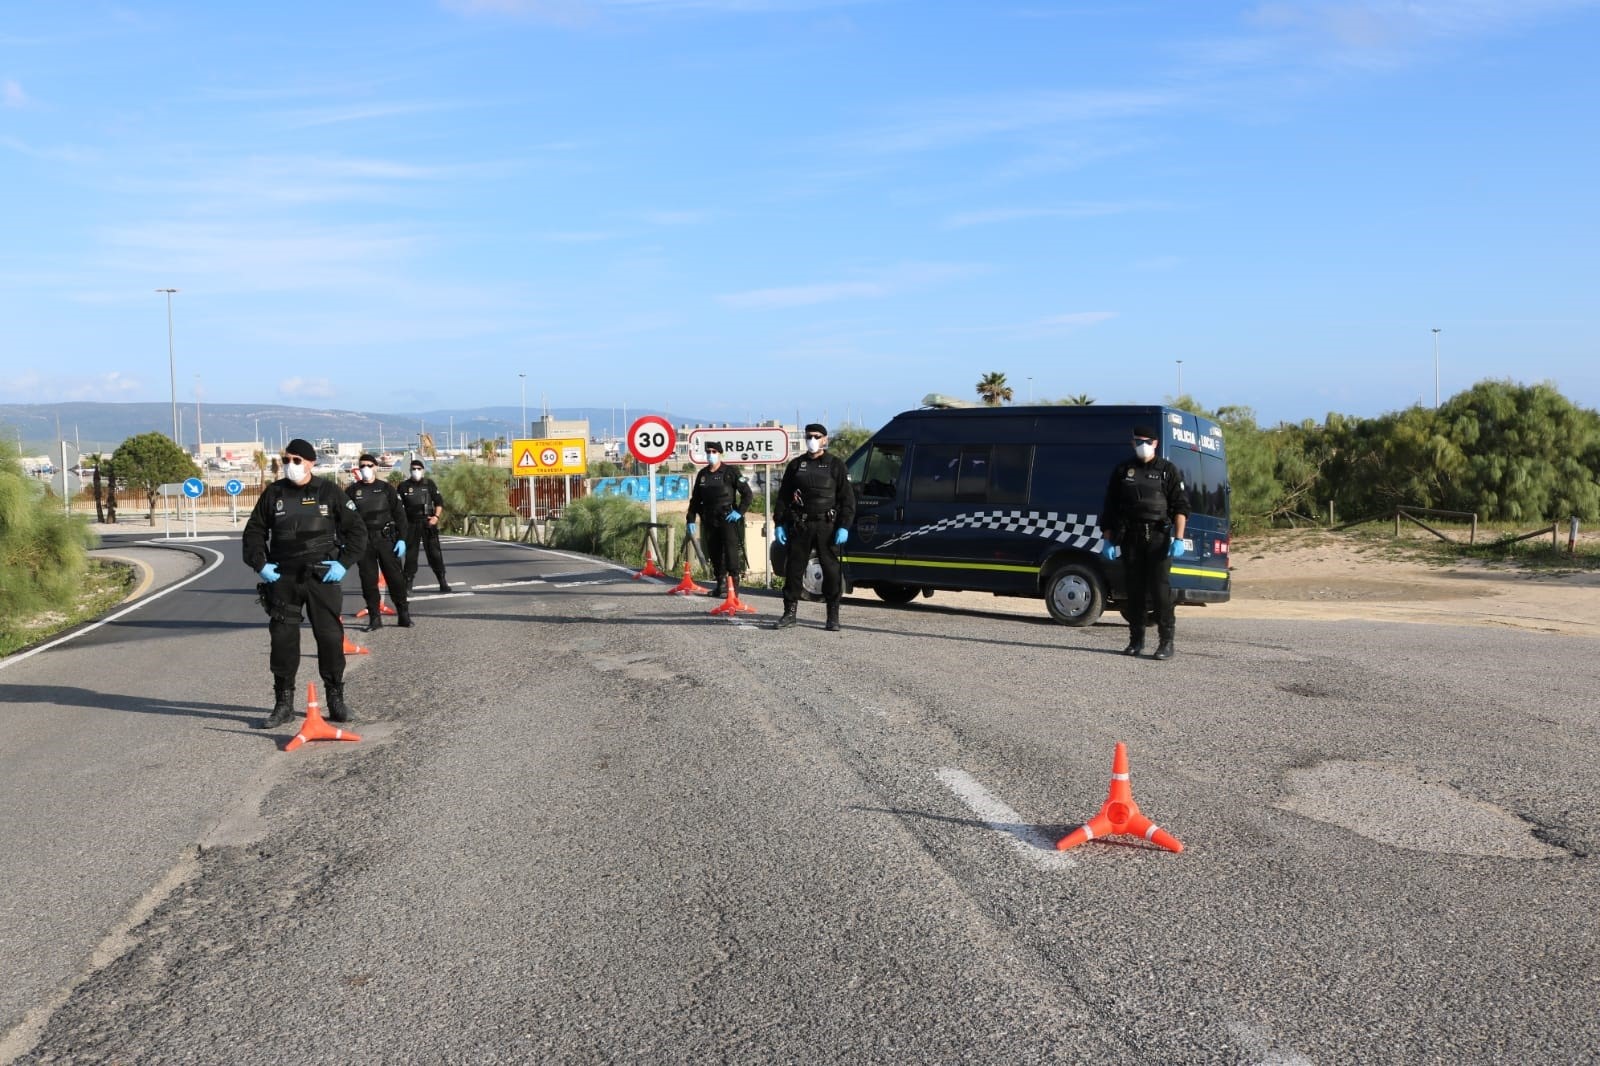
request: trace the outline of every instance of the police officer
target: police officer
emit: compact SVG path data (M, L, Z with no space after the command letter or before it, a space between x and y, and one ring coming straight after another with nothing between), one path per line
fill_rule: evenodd
M358 459L357 480L344 490L360 513L367 532L367 548L357 561L363 595L368 611L368 631L382 627L382 595L378 582L380 569L395 605L398 623L402 627L411 627L413 623L408 606L407 583L402 564L407 552L408 530L407 516L396 489L389 482L377 480L377 459L369 452Z
M405 511L411 536L409 550L404 561L404 574L408 590L413 585L421 556L425 550L431 568L438 582L441 594L452 591L446 580L438 527L444 508L444 501L435 482L427 476L423 461L414 458L410 463L409 478L398 486L397 491Z
M1107 560L1123 559L1125 595L1121 610L1131 629L1124 655L1137 656L1143 651L1147 613L1154 611L1157 620L1158 646L1153 658L1164 661L1174 656L1175 608L1170 592L1170 560L1183 554L1189 503L1180 471L1173 463L1156 455L1159 440L1153 427L1143 424L1133 428L1133 458L1120 463L1111 471L1100 522L1105 541L1103 548Z
M838 550L847 540L855 509L855 497L844 462L826 452L828 437L824 425L813 423L804 427L806 454L788 463L778 489L779 511L775 536L779 544L787 545L783 612L775 628L788 628L798 623L796 613L809 557L815 550L823 572L823 592L826 605L826 631L838 631L842 582Z
M731 577L736 587L742 578L744 535L743 513L748 510L754 493L738 467L723 464L721 443L709 441L704 445L708 465L698 472L692 487L686 517L686 532L692 538L696 533L697 519L703 520L702 544L716 579L715 595L726 596L727 582Z
M342 594L339 581L367 548L367 532L355 505L334 483L312 475L317 453L308 441L296 438L288 444L281 459L284 476L268 485L256 502L242 535L244 560L266 585L262 600L269 610L270 666L274 681L275 702L271 713L256 728L272 728L287 722L293 713L295 682L301 654L300 625L303 611L308 615L317 647L318 669L325 686L330 719L341 722L351 720L344 696L344 637L340 614Z

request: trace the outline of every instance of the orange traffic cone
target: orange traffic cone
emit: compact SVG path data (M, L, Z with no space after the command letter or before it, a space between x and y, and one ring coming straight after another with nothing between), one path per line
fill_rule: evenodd
M691 575L691 559L686 555L684 561L682 578L678 584L667 590L669 594L694 595L704 595L708 593L708 589L694 582Z
M1162 848L1177 853L1183 850L1183 844L1143 815L1133 797L1125 743L1116 742L1108 799L1094 818L1057 842L1057 849L1064 851L1096 838L1116 834L1140 836Z
M343 653L347 655L355 654L360 655L370 654L370 649L357 645L351 640L347 631L343 633Z
M315 740L360 741L360 737L354 733L329 724L322 716L315 683L308 683L307 705L305 722L299 733L289 741L284 750L293 751L308 741Z
M731 572L727 577L727 591L725 601L709 612L714 615L723 614L732 616L741 613L756 613L756 608L743 602L737 597L736 582Z
M636 580L646 577L665 577L669 576L655 566L652 547L648 542L645 547L645 566L632 576Z
M397 615L397 610L390 606L385 600L388 590L385 577L380 570L378 582L380 597L380 616L385 615L392 616ZM354 617L358 619L367 617L370 611L364 606Z

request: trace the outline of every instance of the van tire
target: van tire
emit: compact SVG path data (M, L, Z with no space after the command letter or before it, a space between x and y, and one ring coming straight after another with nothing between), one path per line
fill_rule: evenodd
M874 591L879 598L885 602L894 605L904 605L910 603L918 596L920 591L917 587L899 584L887 583L879 583L874 586Z
M1087 627L1099 620L1105 607L1106 595L1102 580L1090 566L1080 563L1067 563L1052 572L1045 585L1044 596L1049 613L1056 622L1075 627Z

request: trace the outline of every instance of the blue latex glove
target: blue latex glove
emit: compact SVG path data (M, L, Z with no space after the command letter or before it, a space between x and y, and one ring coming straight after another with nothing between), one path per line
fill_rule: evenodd
M337 583L347 574L347 568L336 560L326 563L327 570L322 579L322 583Z
M849 534L849 529L841 528L836 531L834 541L836 545L843 545L848 540Z
M1183 556L1185 552L1183 541L1180 539L1174 538L1171 542L1169 549L1169 557L1176 558Z
M268 562L262 566L258 572L263 581L270 583L276 582L280 577L279 569L276 564Z
M786 527L780 525L776 527L774 536L778 544L783 545L787 545L787 536Z
M741 512L732 509L727 516L726 521L731 522L737 522L742 516Z
M696 535L697 525L695 522L688 522L686 525L686 532L687 536L692 537Z
M1108 542L1103 542L1101 548L1102 554L1107 561L1115 561L1121 554L1120 549L1115 545Z
M406 542L403 540L397 540L395 544L394 550L397 557L403 560L406 553Z

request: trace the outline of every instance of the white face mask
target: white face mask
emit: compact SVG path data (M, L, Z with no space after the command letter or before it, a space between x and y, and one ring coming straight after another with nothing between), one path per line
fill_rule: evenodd
M719 466L722 461L721 454L713 452L707 454L708 465L713 469Z
M368 467L363 467L359 469L359 476L362 481L370 483L375 479L375 469Z
M1154 445L1149 443L1139 443L1134 446L1134 450L1136 457L1143 461L1148 461L1154 457L1156 449Z
M311 476L312 464L308 461L302 460L298 463L290 462L284 464L284 475L295 484L303 485L308 482Z
M807 438L805 442L805 446L808 453L815 454L820 453L823 447L823 440L819 438Z
M413 469L410 474L411 480L420 482L424 476L424 471L419 469Z

